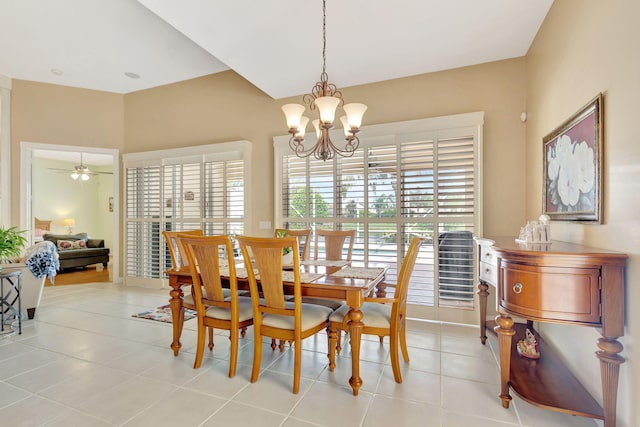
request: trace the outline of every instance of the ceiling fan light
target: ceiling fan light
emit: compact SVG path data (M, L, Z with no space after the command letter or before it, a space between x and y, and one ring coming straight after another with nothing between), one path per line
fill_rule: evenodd
M73 180L77 180L80 176L77 171L74 171L70 176Z
M82 181L86 181L90 179L90 176L87 174L86 173L82 173L80 176L80 177Z
M362 118L364 114L368 107L364 104L360 103L350 103L343 106L343 108L347 115L347 119L349 127L359 129L362 123Z
M325 125L330 125L334 122L335 112L337 107L340 102L339 98L332 96L323 96L315 99L315 103L319 110L320 114L320 118L321 122Z

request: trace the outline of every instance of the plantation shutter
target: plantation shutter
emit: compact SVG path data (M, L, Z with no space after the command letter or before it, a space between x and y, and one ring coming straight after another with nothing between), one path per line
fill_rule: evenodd
M243 233L244 229L245 177L244 143L228 143L191 148L125 155L126 185L127 190L125 212L126 272L125 279L128 284L161 287L165 271L171 267L171 258L161 231L182 231L202 229L206 235Z
M159 230L160 226L161 200L161 169L158 165L148 167L126 168L126 210L127 215L126 228L126 269L127 275L143 278L150 278L159 277L161 267Z
M281 151L276 150L276 171L281 167L280 178L281 197L276 193L277 225L294 228L356 229L353 258L355 262L382 262L390 265L386 278L389 283L394 282L412 236L419 235L428 239L419 254L409 288L408 303L418 305L451 308L473 308L474 282L473 233L478 229L480 208L479 179L480 126L470 126L466 120L459 126L452 125L445 117L443 129L428 130L430 119L406 123L407 132L390 130L403 128L404 124L380 125L381 132L371 132L372 137L361 136L360 147L352 157L339 157L326 163L312 158L299 159L288 150L284 140L276 140L276 147L282 147Z

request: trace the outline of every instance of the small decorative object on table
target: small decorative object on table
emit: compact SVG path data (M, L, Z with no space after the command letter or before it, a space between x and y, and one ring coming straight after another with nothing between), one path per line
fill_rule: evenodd
M533 359L540 359L540 353L538 348L538 344L533 333L532 333L528 327L526 330L526 335L524 339L518 341L516 346L518 354L522 357Z

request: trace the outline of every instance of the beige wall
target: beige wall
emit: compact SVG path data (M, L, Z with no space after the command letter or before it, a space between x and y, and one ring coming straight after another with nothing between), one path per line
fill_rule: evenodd
M518 118L525 107L525 86L524 59L520 58L443 72L342 89L344 98L349 101L366 103L369 107L364 120L365 124L375 124L485 110L484 147L485 211L484 234L515 234L524 220L524 147L525 127ZM125 95L125 153L245 139L253 142L252 201L254 215L248 231L257 234L267 232L258 228L259 221L273 220L273 136L286 134L285 121L280 106L288 102L301 102L300 97L278 100L273 100L232 71Z
M18 80L14 80L11 95L11 108L12 186L15 190L12 194L12 224L19 224L19 219L20 143L27 142L107 148L123 150L124 134L124 95Z
M554 3L527 56L527 109L528 113L526 158L527 176L527 218L535 218L540 214L542 187L542 138L600 92L604 93L604 225L590 225L554 222L552 228L552 238L626 252L630 255L626 275L626 336L621 340L626 347L622 354L628 360L621 368L618 409L618 427L640 426L640 347L640 312L635 305L640 303L640 288L637 284L640 273L640 146L635 128L638 123L638 101L640 97L640 27L637 23L640 18L640 3L636 0L610 0L602 2L571 0L561 0ZM598 333L595 329L563 326L546 326L544 330L557 346L592 394L601 397L599 365L595 355Z

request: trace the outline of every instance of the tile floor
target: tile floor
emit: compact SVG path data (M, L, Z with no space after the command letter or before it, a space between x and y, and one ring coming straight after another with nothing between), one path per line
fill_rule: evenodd
M228 338L218 335L214 352L206 354L201 368L193 370L196 320L186 321L180 356L174 357L170 349L171 325L132 317L134 313L165 304L168 298L168 290L152 290L108 284L93 285L47 287L35 319L23 323L23 334L0 338L0 424L15 426L276 426L291 427L314 426L422 426L539 427L596 426L593 420L539 409L515 397L510 409L502 409L499 398L499 376L495 350L497 341L491 337L486 347L480 344L476 327L430 322L410 322L408 339L411 363L402 363L404 383L395 384L389 362L387 342L380 346L377 337L365 336L362 351L361 374L364 384L358 397L354 397L348 385L350 373L349 347L346 341L334 373L328 372L326 335L322 334L304 341L300 394L291 394L293 357L290 350L272 352L265 341L261 376L256 383L249 383L253 344L250 333L242 340L237 375L232 379L227 377Z

